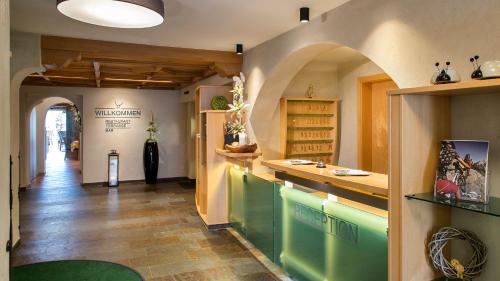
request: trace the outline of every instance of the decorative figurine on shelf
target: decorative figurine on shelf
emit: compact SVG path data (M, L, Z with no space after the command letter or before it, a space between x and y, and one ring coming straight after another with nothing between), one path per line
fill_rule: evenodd
M479 55L476 55L475 56L470 58L470 62L471 62L474 68L474 70L471 75L471 78L474 79L479 80L483 78L483 74L481 70L481 65L478 64Z
M238 136L238 142L231 144L226 144L225 149L235 152L241 153L246 152L254 152L257 148L257 143L250 143L246 134L246 130L244 121L243 121L245 109L250 105L244 102L244 87L245 78L242 72L239 77L234 75L233 79L234 83L233 88L231 92L233 95L233 103L228 105L230 109L228 111L232 113L232 117L233 121L227 123L229 130L227 131L235 137Z
M314 94L314 86L311 84L310 84L306 92L306 97L309 98L313 98Z
M481 69L483 75L482 79L487 79L500 78L500 61L496 60L492 61L487 61L482 64Z
M439 62L436 62L435 67L436 65L437 70L434 74L431 79L431 83L434 84L440 84L453 83L460 82L461 79L459 73L455 70L450 67L451 63L449 62L450 61L446 62L446 67L442 69L439 66Z
M152 113L147 132L150 134L144 145L143 158L143 162L146 184L156 184L157 180L158 169L159 161L159 156L157 140L158 140L158 130L155 124L154 117Z

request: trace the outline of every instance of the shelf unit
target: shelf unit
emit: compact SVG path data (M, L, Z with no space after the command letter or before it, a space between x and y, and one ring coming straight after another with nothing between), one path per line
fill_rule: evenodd
M280 154L282 159L297 158L315 161L322 161L331 164L337 164L338 160L339 138L338 119L339 105L340 101L335 99L284 98L283 98L280 100L280 126L281 130L280 135Z
M222 149L224 144L224 122L229 120L229 113L225 110L211 110L211 101L214 96L225 96L230 103L232 101L231 86L199 86L196 91L195 101L196 119L196 195L195 200L198 213L207 227L214 228L224 226L228 223L227 216L226 189L226 162L224 157L216 153L216 149Z
M471 81L459 83L395 90L388 92L390 109L389 126L389 193L389 263L390 281L407 280L433 280L440 277L439 272L434 271L428 260L427 244L432 234L442 227L451 225L452 208L464 209L464 205L438 202L430 196L433 190L441 140L466 137L470 139L481 137L485 134L497 136L498 132L486 132L482 130L474 130L471 126L478 127L476 121L470 123L462 122L464 118L471 118L471 112L480 112L494 118L496 108L474 108L473 102L494 104L490 99L496 101L500 93L500 80ZM407 196L418 200L408 200ZM498 200L493 198L492 204ZM479 215L477 212L470 215ZM429 204L420 201L431 202Z

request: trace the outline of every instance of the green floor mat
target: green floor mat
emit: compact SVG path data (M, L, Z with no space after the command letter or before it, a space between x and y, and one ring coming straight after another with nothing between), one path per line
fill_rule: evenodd
M86 260L68 260L66 261L59 261L45 262L14 267L11 270L11 281L96 281L143 281L142 276L132 269L122 265L110 262Z

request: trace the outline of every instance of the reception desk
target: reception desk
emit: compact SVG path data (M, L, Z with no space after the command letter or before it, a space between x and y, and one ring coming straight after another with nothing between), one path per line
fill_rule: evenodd
M388 280L388 224L386 207L387 203L387 175L375 174L364 177L337 177L329 172L335 167L329 166L325 169L318 169L313 166L296 166L285 164L282 160L262 161L263 165L275 170L274 175L265 175L253 174L233 165L228 169L229 205L229 216L232 226L251 242L276 264L280 266L296 280L332 280L339 281ZM342 194L349 198L337 196L334 194Z

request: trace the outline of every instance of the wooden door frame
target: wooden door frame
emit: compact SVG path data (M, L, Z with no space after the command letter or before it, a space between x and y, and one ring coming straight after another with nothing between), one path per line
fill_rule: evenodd
M363 166L363 136L363 115L364 117L363 108L363 96L367 94L371 94L372 90L371 88L372 84L376 83L390 81L394 81L385 73L378 74L367 76L362 76L358 78L357 95L357 150L357 165L360 170Z

